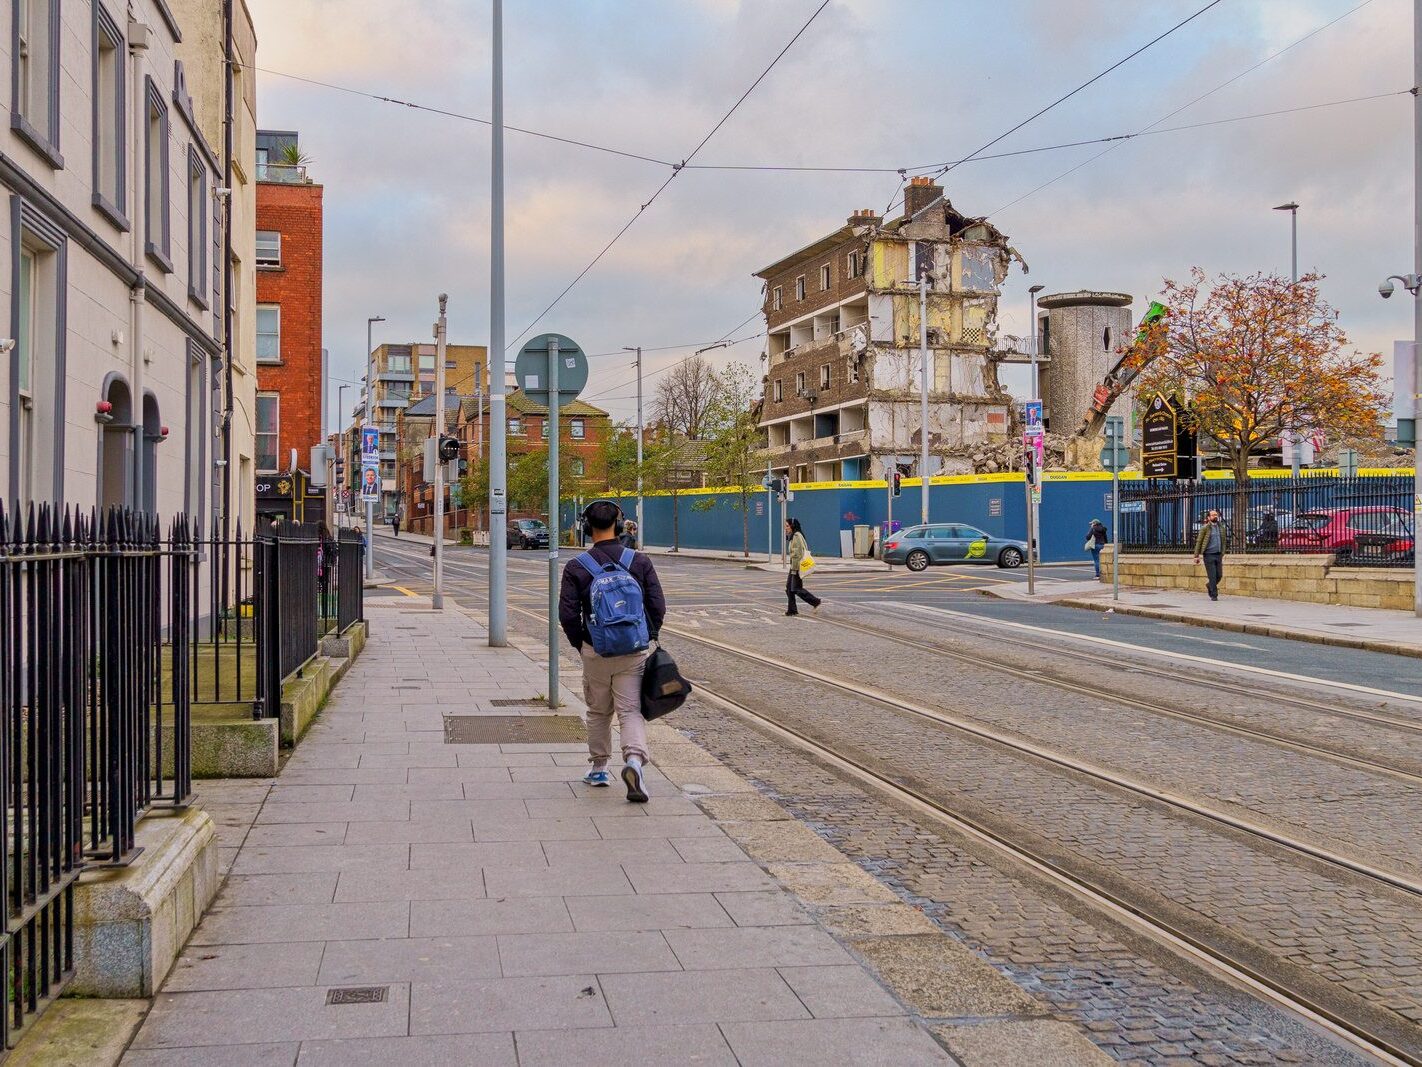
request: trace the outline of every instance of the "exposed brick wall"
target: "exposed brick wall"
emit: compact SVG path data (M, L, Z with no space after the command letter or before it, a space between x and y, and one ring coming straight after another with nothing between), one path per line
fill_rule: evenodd
M322 442L322 398L323 188L319 185L280 184L262 182L257 184L256 229L282 233L281 267L257 270L257 303L281 305L280 364L259 364L257 369L258 391L280 394L279 466L286 468L291 449L296 448L300 466L308 465L310 448Z
M764 275L766 286L764 309L769 327L772 331L795 319L865 293L867 274L850 277L848 257L851 252L857 252L865 259L868 254L868 245L865 239L849 235L828 250L803 257L779 266L774 272ZM796 278L805 276L806 296L803 301L796 299ZM826 290L821 289L822 269L826 265L830 270L830 287ZM782 288L782 305L779 311L774 310L774 290L777 286Z

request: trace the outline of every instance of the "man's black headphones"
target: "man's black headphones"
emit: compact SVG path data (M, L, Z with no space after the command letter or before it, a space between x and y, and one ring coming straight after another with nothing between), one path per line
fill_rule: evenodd
M599 504L610 504L616 511L616 516L614 524L614 534L619 537L624 533L625 525L625 519L621 507L613 501L604 499L591 501L584 509L580 515L583 534L586 538L592 538L594 533L589 513L591 508Z

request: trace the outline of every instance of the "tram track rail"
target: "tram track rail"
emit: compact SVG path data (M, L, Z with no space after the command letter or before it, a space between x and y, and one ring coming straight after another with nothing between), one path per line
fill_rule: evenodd
M1063 677L1049 670L1027 668L945 646L937 642L922 640L820 614L815 621L1024 680L1111 702L1157 715L1278 746L1367 772L1387 776L1422 788L1422 774L1289 736L1285 733L1245 725L1216 716L1170 707L1160 703L1126 695L1108 687L1094 685ZM1264 689L1251 689L1226 683L1217 685L1143 668L1142 671L1182 684L1220 688L1252 699L1301 703L1324 713L1365 720L1390 727L1406 722L1337 708L1318 702L1295 700ZM1408 724L1406 728L1422 730L1422 724ZM1051 648L1045 654L1056 655L1059 650ZM1077 653L1073 658L1090 658Z
M1001 831L945 806L925 793L846 756L806 734L785 725L698 681L698 692L762 732L766 733L897 805L952 830L1093 907L1121 925L1180 956L1209 973L1287 1011L1331 1035L1345 1045L1384 1064L1419 1065L1422 1059L1393 1038L1378 1034L1341 1011L1280 981L1263 970L1208 942L1167 919L1152 914L1107 887L1067 869L1045 854L1008 838Z

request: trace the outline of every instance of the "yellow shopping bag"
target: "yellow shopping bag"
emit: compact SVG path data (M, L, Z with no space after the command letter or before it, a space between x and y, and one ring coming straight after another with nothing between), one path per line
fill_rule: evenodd
M799 573L802 578L810 574L817 565L817 563L813 556L807 552L800 562L799 567Z

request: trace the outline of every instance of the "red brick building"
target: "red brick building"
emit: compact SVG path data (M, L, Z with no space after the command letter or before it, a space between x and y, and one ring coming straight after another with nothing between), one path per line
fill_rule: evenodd
M323 248L323 186L310 181L304 163L269 164L259 169L256 191L257 347L256 464L259 512L290 513L279 487L292 481L271 475L291 475L291 452L296 451L298 471L309 468L311 448L323 442L324 367L322 341ZM297 146L296 132L258 131L258 145L268 147L268 160L293 158L285 146Z

